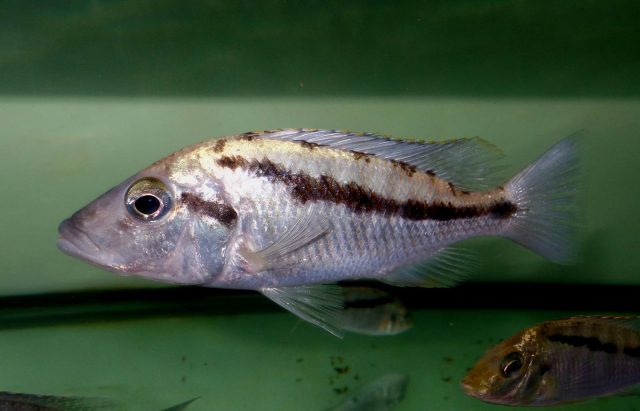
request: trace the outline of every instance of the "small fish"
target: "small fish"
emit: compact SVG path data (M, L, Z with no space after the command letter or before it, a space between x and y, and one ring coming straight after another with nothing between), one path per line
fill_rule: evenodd
M395 335L403 332L411 328L413 324L406 306L397 298L382 289L360 286L343 286L344 302L344 307L340 315L340 329L355 333L374 336Z
M571 254L570 242L576 163L575 138L565 138L516 176L500 185L490 177L502 155L495 147L478 138L429 143L398 141L373 135L310 129L289 129L250 133L208 141L178 151L130 177L60 224L58 246L64 252L114 272L173 283L214 287L258 290L284 308L338 336L340 315L344 301L339 287L333 284L342 280L372 279L399 286L450 286L464 279L469 263L448 246L459 241L476 236L502 236L519 243L555 261L565 261Z
M348 397L343 403L336 407L329 410L333 411L392 411L404 398L409 379L406 375L393 373L385 375L365 385L356 392Z
M0 410L5 411L76 411L121 410L120 405L110 400L99 398L94 398L66 396L39 395L31 394L4 392L0 392Z
M546 322L524 330L490 349L465 376L462 385L466 393L481 400L492 403L519 406L545 406L558 405L622 392L640 383L640 317L594 317L584 316Z

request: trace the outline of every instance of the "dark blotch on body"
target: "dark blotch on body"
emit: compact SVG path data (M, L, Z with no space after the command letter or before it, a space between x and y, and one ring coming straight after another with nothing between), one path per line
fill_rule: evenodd
M547 339L552 342L557 342L566 344L577 347L585 347L591 351L602 351L608 353L614 353L619 352L615 343L603 343L598 338L558 334L547 335Z
M214 218L227 227L232 227L237 219L237 214L234 208L223 203L212 202L206 201L196 195L189 193L182 193L181 198L182 203L186 205L190 210L196 213L201 213L207 216Z
M312 151L313 150L317 147L319 146L319 145L315 143L311 143L303 140L300 140L300 142L301 146Z
M234 170L239 167L246 167L248 163L243 157L239 156L224 156L217 160L217 164L223 167L228 168Z
M399 167L404 171L407 176L411 177L416 171L416 167L407 163L395 160L390 160L394 167Z
M253 141L253 139L259 137L260 135L260 133L256 132L248 132L241 134L239 137L239 139L249 141Z
M224 138L217 140L214 146L214 152L219 153L223 152L227 142L228 141Z
M491 210L491 214L499 218L505 218L510 216L518 210L515 204L507 201L503 201L496 204Z
M281 182L290 188L292 196L303 204L310 201L326 201L344 205L355 212L375 212L393 214L411 220L428 220L447 221L455 219L473 218L487 216L503 219L511 216L517 209L516 205L509 201L500 201L487 205L457 206L450 203L436 202L428 203L418 200L400 201L383 197L375 192L354 182L342 184L330 176L325 175L315 178L303 173L294 173L280 165L266 159L249 161L240 156L224 156L217 160L217 164L230 169L243 168L259 177L264 177L274 182ZM404 165L409 167L407 173L415 173L415 167Z
M351 153L353 156L355 160L359 160L364 159L365 162L368 163L370 162L370 156L369 154L357 151L351 151Z

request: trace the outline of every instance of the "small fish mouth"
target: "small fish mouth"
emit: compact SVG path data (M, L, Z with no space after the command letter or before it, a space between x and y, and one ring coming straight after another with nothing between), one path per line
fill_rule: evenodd
M469 381L465 380L464 379L461 383L461 386L464 392L468 395L474 396L473 395L474 391L473 386Z
M486 396L487 388L482 384L478 384L478 381L474 378L467 376L461 382L461 386L464 392L468 395L475 398L482 399Z
M60 250L69 255L85 260L92 261L94 256L101 251L99 246L83 231L70 219L65 219L60 225L58 229L59 235L57 242L57 245Z

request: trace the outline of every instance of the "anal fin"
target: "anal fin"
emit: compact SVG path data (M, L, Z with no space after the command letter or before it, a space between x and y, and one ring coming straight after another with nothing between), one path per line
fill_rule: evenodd
M464 280L477 264L475 254L468 249L450 247L441 250L437 253L423 261L398 268L378 280L391 285L405 287L423 287L427 288L442 287L451 287Z
M342 337L343 333L340 328L340 314L344 305L344 299L342 291L340 287L336 285L303 285L301 286L270 288L264 288L260 290L264 295L272 300L282 307L305 320L324 329L335 336Z

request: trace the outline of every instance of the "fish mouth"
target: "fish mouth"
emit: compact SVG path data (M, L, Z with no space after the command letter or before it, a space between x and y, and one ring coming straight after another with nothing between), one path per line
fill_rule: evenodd
M469 381L465 379L461 382L461 386L463 390L467 395L474 396L475 392L473 384Z
M65 219L60 225L58 229L59 236L57 241L57 245L60 250L69 255L94 263L95 263L95 255L101 252L100 247L81 229L74 223L72 219Z
M482 381L479 383L476 377L466 376L461 382L461 387L466 394L472 397L479 399L484 400L488 393L488 389Z

